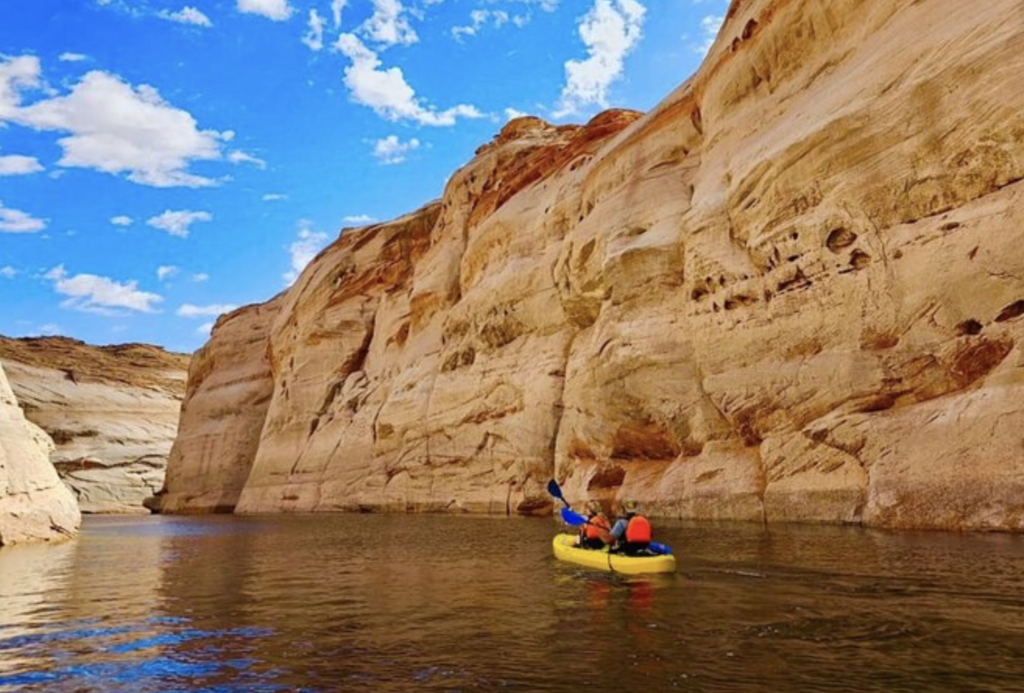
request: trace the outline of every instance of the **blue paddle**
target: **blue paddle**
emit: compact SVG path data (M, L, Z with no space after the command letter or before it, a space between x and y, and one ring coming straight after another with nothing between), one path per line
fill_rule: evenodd
M556 480L552 479L548 482L547 489L550 495L559 500L566 506L561 509L561 517L568 525L579 526L584 525L588 523L587 518L573 511L564 496L562 491Z

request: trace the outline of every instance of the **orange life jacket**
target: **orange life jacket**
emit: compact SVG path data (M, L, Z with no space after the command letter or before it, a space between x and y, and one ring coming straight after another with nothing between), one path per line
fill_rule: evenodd
M610 527L607 519L599 515L595 515L589 518L589 522L585 527L585 535L587 539L600 539L607 543L610 538Z
M652 530L650 522L643 515L636 515L629 519L626 530L626 541L630 543L649 543L652 539Z

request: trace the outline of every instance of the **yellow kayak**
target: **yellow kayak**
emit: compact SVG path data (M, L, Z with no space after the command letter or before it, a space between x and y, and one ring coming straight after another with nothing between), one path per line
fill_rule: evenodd
M674 555L640 556L628 556L617 553L609 553L608 547L601 549L584 549L576 546L576 536L572 534L559 534L553 540L554 555L557 559L594 569L632 575L654 573L668 573L676 571L676 562Z

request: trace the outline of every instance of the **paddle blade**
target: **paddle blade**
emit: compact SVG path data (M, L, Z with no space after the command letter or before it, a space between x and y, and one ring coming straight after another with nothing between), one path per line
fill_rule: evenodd
M651 542L649 545L650 550L656 554L667 555L672 555L672 549L668 545L657 542Z
M575 526L581 526L587 524L587 518L573 511L569 508L561 508L561 514L563 521L567 524Z
M564 498L560 487L557 482L553 478L548 482L547 489L549 494L558 499L564 502Z

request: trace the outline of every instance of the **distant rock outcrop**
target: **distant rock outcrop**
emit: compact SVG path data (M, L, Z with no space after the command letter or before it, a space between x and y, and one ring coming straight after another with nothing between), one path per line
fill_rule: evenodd
M10 384L28 418L47 432L57 446L50 459L65 483L73 490L84 513L144 513L143 500L162 488L168 455L176 432L189 357L146 345L134 344L97 347L63 337L19 339L0 338L0 360L6 368Z
M582 127L554 127L536 118L516 119L449 181L442 200L394 222L348 231L314 260L287 294L221 321L198 364L187 407L207 414L184 420L166 490L173 511L226 509L237 494L236 512L353 510L533 513L551 509L543 482L555 475L571 499L638 497L653 514L688 518L855 523L883 527L1020 530L1024 528L1024 20L1018 0L901 2L889 0L734 1L720 35L700 71L649 114L609 111Z
M61 482L47 457L54 444L43 431L26 420L9 385L2 365L0 365L0 546L31 541L58 539L73 535L80 525L81 517L73 495Z

